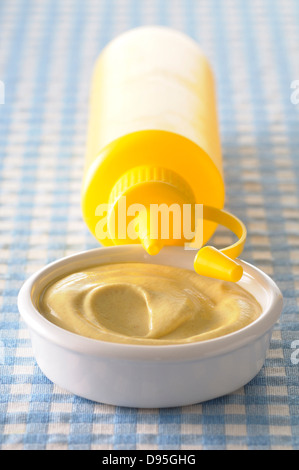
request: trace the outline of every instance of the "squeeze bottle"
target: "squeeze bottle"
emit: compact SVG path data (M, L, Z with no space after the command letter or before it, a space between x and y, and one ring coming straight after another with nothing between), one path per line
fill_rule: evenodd
M225 225L234 231L240 240L222 251L208 246L199 249L194 262L195 270L201 274L233 281L238 281L242 274L242 267L234 260L242 251L245 240L245 227L236 217L223 211L225 195L221 148L217 117L216 96L213 74L208 60L194 41L180 32L160 26L135 28L119 36L106 46L96 62L92 81L90 101L90 113L85 164L82 189L82 213L87 226L100 243L106 246L122 244L141 243L147 252L154 255L165 245L182 245L187 241L183 234L180 238L171 233L168 238L152 237L149 227L149 206L165 204L170 208L174 203L182 209L188 205L192 208L192 221L194 227L194 207L198 204L203 205L202 246L209 240L219 223ZM129 236L128 229L132 227L136 237ZM140 209L128 213L136 203Z

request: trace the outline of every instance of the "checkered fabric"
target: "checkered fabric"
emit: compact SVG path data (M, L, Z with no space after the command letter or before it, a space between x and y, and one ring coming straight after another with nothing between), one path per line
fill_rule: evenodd
M298 307L299 287L299 124L299 95L295 90L299 83L299 2L294 0L65 0L1 0L0 5L0 280L0 369L1 373L0 418L0 449L7 449L117 449L249 449L299 449L299 366L294 341L299 339ZM227 396L190 407L150 410L121 408L92 402L73 395L53 384L44 376L35 362L27 329L20 319L16 302L19 289L28 276L47 263L67 255L98 246L81 218L80 189L85 148L90 80L95 59L106 43L125 30L144 24L166 25L185 32L199 42L212 63L216 77L227 197L226 208L242 218L248 229L248 240L242 258L262 269L277 282L284 295L284 310L280 321L275 328L265 364L260 373L243 388ZM227 233L218 233L216 241L223 245L228 239Z

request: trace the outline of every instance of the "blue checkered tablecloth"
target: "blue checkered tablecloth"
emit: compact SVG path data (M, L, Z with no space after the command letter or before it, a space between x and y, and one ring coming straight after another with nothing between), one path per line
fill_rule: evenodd
M299 338L298 308L299 288L299 102L298 82L299 78L299 1L294 0L0 0L0 345L0 449L7 449L116 449L245 449L299 449L299 365L294 346ZM16 300L21 285L29 275L52 260L97 246L81 219L80 190L85 149L89 86L94 61L105 44L117 35L131 28L146 24L167 25L187 33L199 42L212 63L216 77L227 195L226 207L244 220L248 229L248 240L242 258L258 266L275 280L283 292L285 304L280 323L276 325L265 364L260 373L245 387L225 397L189 407L164 409L126 409L91 402L73 395L53 384L42 373L35 362L27 329L19 316ZM227 235L220 232L218 241L223 242Z

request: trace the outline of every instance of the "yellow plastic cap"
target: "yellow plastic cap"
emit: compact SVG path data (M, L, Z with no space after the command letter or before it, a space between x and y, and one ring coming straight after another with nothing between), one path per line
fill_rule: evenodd
M235 216L223 210L207 206L203 206L203 217L204 219L213 221L228 228L238 237L238 240L233 244L220 250L210 246L206 246L200 249L194 259L194 269L199 274L210 277L234 282L238 282L241 278L243 274L243 268L234 259L238 257L243 250L247 233L245 225Z
M115 245L124 244L136 243L136 239L132 239L132 232L127 228L133 227L136 233L138 240L149 254L154 255L158 253L164 245L181 245L186 241L183 236L182 223L182 218L173 219L174 224L169 224L169 231L164 238L163 233L163 229L159 215L162 209L167 210L169 215L173 214L174 204L178 208L180 215L183 204L189 204L194 207L195 201L193 193L188 183L175 172L166 168L150 166L142 166L133 168L124 174L116 183L111 192L109 199L110 214L114 217L108 217L108 229L111 235L111 239ZM127 227L119 227L115 225L115 214L118 214L125 196L125 201L126 219L121 218L122 224L126 223ZM152 220L150 210L154 205L157 209L157 216L155 221ZM118 235L120 233L119 228L124 235L121 240ZM175 236L179 233L179 237Z
M194 263L194 268L197 273L201 275L214 278L228 281L233 282L238 282L241 278L243 274L243 268L233 260L215 248L211 246L206 246L200 249L195 258Z
M108 219L108 228L114 245L124 244L141 243L148 254L157 255L164 245L183 245L191 241L184 238L182 226L183 222L181 215L176 222L173 215L173 223L166 237L162 236L162 218L156 218L153 225L152 214L150 208L154 205L166 207L170 216L170 207L174 204L181 209L184 204L190 204L193 209L196 205L193 193L187 182L173 171L165 168L146 166L132 168L121 177L114 186L109 199L110 215ZM233 282L239 281L243 273L243 268L234 260L242 252L246 238L246 229L243 223L235 216L223 210L211 206L203 205L202 219L208 221L223 225L235 233L238 238L237 242L220 250L210 246L202 247L195 256L194 263L194 268L197 273L206 276ZM125 211L125 218L121 217L116 223L127 226L119 227L115 225L116 218L110 214L118 214ZM191 215L193 224L196 212L192 210ZM126 203L123 209L121 200L125 197ZM130 234L129 227L133 229L134 238ZM180 233L180 237L176 236L174 232ZM131 217L127 218L128 210ZM119 237L120 231L124 236Z

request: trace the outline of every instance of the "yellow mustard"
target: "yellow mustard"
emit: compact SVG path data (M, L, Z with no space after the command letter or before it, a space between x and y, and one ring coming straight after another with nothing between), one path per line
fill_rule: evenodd
M253 296L237 284L201 276L193 271L172 266L138 263L117 263L97 266L71 273L54 281L44 289L39 300L39 310L48 320L65 329L84 336L105 341L121 343L159 345L197 342L222 336L240 329L257 319L261 313L261 307Z

